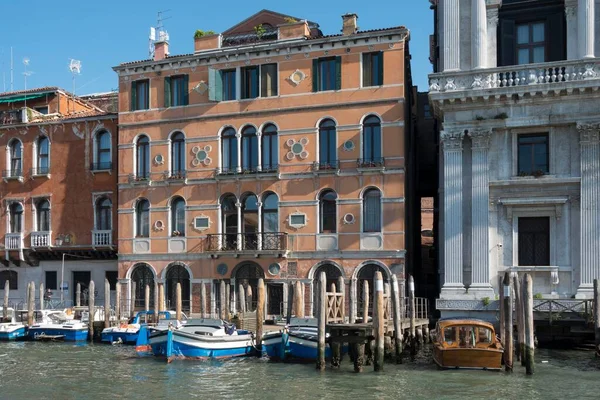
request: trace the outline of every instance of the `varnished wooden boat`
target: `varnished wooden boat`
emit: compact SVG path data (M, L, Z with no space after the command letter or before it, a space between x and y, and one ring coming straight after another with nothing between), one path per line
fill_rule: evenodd
M452 318L439 320L433 336L433 359L440 368L448 368L495 369L501 369L503 348L496 336L493 325L485 321L465 318Z

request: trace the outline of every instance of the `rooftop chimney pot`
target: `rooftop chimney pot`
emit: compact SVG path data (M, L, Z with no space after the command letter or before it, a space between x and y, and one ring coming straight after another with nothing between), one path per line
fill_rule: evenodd
M159 61L165 59L169 54L169 45L168 41L164 40L162 41L158 41L154 43L154 61Z
M357 22L358 16L357 14L353 13L348 13L343 15L342 14L343 23L342 32L344 36L355 34L358 30Z

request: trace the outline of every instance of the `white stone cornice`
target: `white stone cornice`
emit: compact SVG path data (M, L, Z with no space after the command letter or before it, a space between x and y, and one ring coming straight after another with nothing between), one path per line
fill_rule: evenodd
M462 146L464 135L464 129L449 129L440 132L440 139L443 144L444 151L462 151Z
M580 135L580 145L592 144L596 144L600 143L600 121L595 123L577 123L577 129Z
M470 129L468 133L471 138L472 142L472 149L485 149L489 148L490 140L493 132L491 128L478 128L474 129Z

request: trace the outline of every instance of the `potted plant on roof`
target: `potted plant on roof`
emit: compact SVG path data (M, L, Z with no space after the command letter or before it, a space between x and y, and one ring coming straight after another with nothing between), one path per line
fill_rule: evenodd
M199 29L195 31L194 38L194 48L196 52L207 50L211 50L216 49L220 47L220 35L215 32L211 30L204 31Z

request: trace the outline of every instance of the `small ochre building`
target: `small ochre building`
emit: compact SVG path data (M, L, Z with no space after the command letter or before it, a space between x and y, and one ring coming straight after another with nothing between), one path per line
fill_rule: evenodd
M403 279L405 260L405 137L411 118L406 118L410 95L409 32L404 26L360 32L355 14L343 15L342 34L324 35L315 22L263 10L220 34L196 34L193 54L170 55L167 39L156 42L154 59L124 63L114 68L119 77L118 210L119 279L130 291L135 281L136 306L142 307L145 286L150 285L153 305L157 283L164 283L167 307L173 307L176 283L182 283L184 310L199 313L201 287L205 284L210 312L219 312L219 279L228 281L232 312L236 312L238 285L255 287L259 278L265 278L267 317L284 315L288 282L303 282L307 315L312 315L317 272L325 271L331 283L341 275L346 281L345 292L354 294L349 311L356 313L364 284L379 269L388 281L394 273Z

